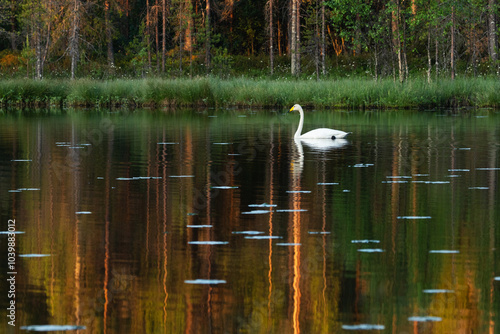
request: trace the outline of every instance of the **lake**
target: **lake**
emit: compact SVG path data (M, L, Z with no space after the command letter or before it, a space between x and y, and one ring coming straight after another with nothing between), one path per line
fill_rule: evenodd
M347 140L293 141L299 115L284 110L217 110L130 111L82 110L11 112L0 113L0 179L1 231L0 240L2 332L11 333L27 330L73 329L83 333L318 333L361 332L400 333L490 333L499 332L500 288L499 225L500 114L489 109L463 113L400 111L306 111L305 128L329 127L353 132ZM15 327L8 323L10 302L15 301ZM15 239L15 259L8 257L9 237ZM7 296L15 281L15 298Z

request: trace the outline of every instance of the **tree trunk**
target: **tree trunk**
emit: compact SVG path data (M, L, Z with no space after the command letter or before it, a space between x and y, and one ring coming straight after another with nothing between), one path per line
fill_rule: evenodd
M271 77L274 73L274 39L273 18L273 1L275 0L269 0L268 3L269 9L268 13L269 17L269 46L270 66L270 71Z
M110 3L109 1L105 1L104 7L105 13L105 28L106 32L107 48L107 57L108 65L110 72L114 72L115 65L114 62L114 53L113 49L112 32L110 18Z
M210 32L211 27L210 24L210 0L206 0L206 7L205 28L205 61L206 73L209 74L211 65L210 52L211 37Z
M296 52L296 75L299 75L301 70L301 35L300 14L300 0L296 0Z
M148 69L150 69L152 65L151 48L151 40L150 35L151 35L150 31L151 19L151 15L149 3L149 0L147 0L146 3L146 23L145 27L146 31L145 35L146 39L146 43L148 58Z
M451 53L450 57L451 75L451 80L455 80L455 15L454 6L452 6L451 19Z
M71 80L76 78L77 65L79 56L79 44L78 42L79 38L80 4L80 0L74 0L73 19L71 31L69 51L71 60Z
M402 53L402 45L400 30L400 5L399 0L395 0L395 6L396 10L392 14L392 23L393 43L393 47L397 58L398 64L399 81L403 83L405 79L404 72L404 59Z
M166 0L162 0L162 59L161 72L164 73L165 71L165 64L166 58L165 60L166 54L166 19L167 15L166 4Z
M297 76L296 60L297 62L296 52L297 46L296 48L297 40L297 26L296 28L297 22L296 18L297 6L297 0L291 0L291 8L292 6L291 15L291 23L290 44L291 66L291 74L295 76L296 74Z
M322 23L321 32L321 58L322 76L326 75L326 70L325 55L326 49L325 51L326 46L325 39L325 3L323 0L321 3L321 25Z
M319 6L318 1L316 2L315 15L314 41L315 53L315 62L316 80L318 81L320 77L320 32L319 25L320 27L319 20Z
M9 34L10 36L11 48L14 52L15 51L17 50L16 39L16 17L14 13L16 12L16 5L17 1L15 0L11 0L11 13L12 13L10 17L11 33Z
M495 63L498 59L497 47L498 43L497 33L496 20L496 14L495 16L496 8L496 0L489 0L488 4L489 8L488 21L488 29L489 53L490 59Z
M430 47L431 49L431 32L430 25L428 31L427 50L428 65L427 72L427 79L428 83L431 83L431 71L432 67L431 56Z
M439 45L437 37L436 36L435 45L435 67L436 81L438 80L439 72Z

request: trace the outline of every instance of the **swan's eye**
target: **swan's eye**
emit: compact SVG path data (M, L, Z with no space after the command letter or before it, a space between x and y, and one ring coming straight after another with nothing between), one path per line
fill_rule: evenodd
M337 138L334 136L331 137L332 141L333 140Z

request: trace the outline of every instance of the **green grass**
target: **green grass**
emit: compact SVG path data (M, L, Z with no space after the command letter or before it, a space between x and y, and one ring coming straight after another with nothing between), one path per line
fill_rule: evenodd
M197 106L230 107L234 106L249 107L273 107L290 106L297 103L318 108L423 108L472 106L477 107L500 107L500 81L496 78L476 78L445 80L429 83L422 79L409 80L403 84L387 79L377 81L359 78L317 81L313 80L267 79L251 79L247 78L223 79L202 77L193 79L148 79L114 80L104 81L87 79L75 80L6 80L0 81L0 103L5 106L90 106L95 107L124 106L128 107Z

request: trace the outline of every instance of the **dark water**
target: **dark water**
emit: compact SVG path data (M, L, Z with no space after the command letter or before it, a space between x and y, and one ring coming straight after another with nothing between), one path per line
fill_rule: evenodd
M18 332L22 326L48 325L80 326L80 333L326 333L349 332L414 333L499 333L500 288L499 237L500 115L489 110L459 115L410 112L307 112L305 129L326 126L354 132L347 142L294 142L292 138L299 116L268 111L180 111L172 112L124 112L6 113L0 115L0 198L2 231L8 231L10 220L15 220L15 239L15 328L8 324L9 290L8 234L0 235L1 332Z

